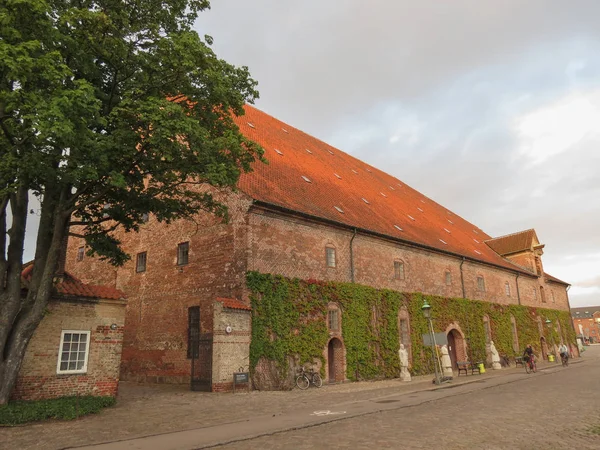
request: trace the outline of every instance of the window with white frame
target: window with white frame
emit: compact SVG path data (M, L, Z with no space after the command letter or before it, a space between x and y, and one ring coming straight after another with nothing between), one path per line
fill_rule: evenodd
M448 286L452 285L452 275L450 271L446 271L445 274L445 284Z
M510 297L511 295L510 284L507 282L505 282L505 290L506 296Z
M78 249L77 254L77 261L83 261L85 253L85 248L84 246L80 246Z
M61 335L60 350L57 367L57 374L86 373L89 353L90 335L90 331L63 330Z

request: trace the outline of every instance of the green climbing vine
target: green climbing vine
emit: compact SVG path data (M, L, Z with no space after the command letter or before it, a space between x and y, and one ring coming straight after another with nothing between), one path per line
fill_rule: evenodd
M432 307L432 319L436 333L444 331L453 323L459 324L468 344L470 356L473 361L486 361L486 339L483 317L488 316L493 341L500 354L514 356L512 315L516 325L520 353L529 342L540 352L540 325L548 345L562 341L559 330L568 342L575 343L575 334L570 322L570 312L513 305L505 305L459 298L450 298L377 289L357 284L291 279L276 275L248 272L247 279L252 305L252 337L250 349L250 368L255 368L261 357L276 362L282 371L286 371L290 355L298 358L300 364L320 360L325 363L323 353L329 339L327 324L328 303L333 302L340 307L342 319L342 335L346 352L347 379L355 379L358 373L364 379L397 377L399 370L398 350L399 346L398 313L405 306L410 316L412 359L412 373L417 374L432 373L431 348L423 346L421 336L428 333L428 323L420 310L425 299ZM548 327L544 324L548 318L554 326Z

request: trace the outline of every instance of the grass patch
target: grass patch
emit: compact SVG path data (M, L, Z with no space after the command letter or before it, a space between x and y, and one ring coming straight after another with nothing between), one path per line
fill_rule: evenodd
M595 434L600 435L600 425L596 425L589 428L589 431L593 434Z
M68 420L72 420L85 415L97 413L103 408L114 405L117 400L113 397L109 397L80 396L76 397L64 397L53 399L34 401L16 401L0 406L0 426L15 425L50 419Z

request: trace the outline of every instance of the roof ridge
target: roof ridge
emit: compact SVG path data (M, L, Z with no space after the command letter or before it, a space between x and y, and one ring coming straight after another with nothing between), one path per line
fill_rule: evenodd
M525 232L533 231L535 234L535 230L534 228L530 228L525 230L519 231L504 235L496 237L483 241L484 242L489 242L495 240L513 236L520 234L527 233Z

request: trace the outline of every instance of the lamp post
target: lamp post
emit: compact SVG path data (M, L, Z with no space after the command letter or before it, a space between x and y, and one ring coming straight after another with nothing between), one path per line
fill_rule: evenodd
M428 320L429 330L433 353L432 351L433 358L435 377L434 381L437 386L441 384L440 374L438 370L438 366L439 362L437 355L437 349L433 327L431 317L431 308L426 299L421 309L425 318Z
M553 354L555 358L555 362L557 362L556 359L554 341L552 330L552 322L548 317L545 321L546 326L547 326L551 341L552 347L552 354Z

